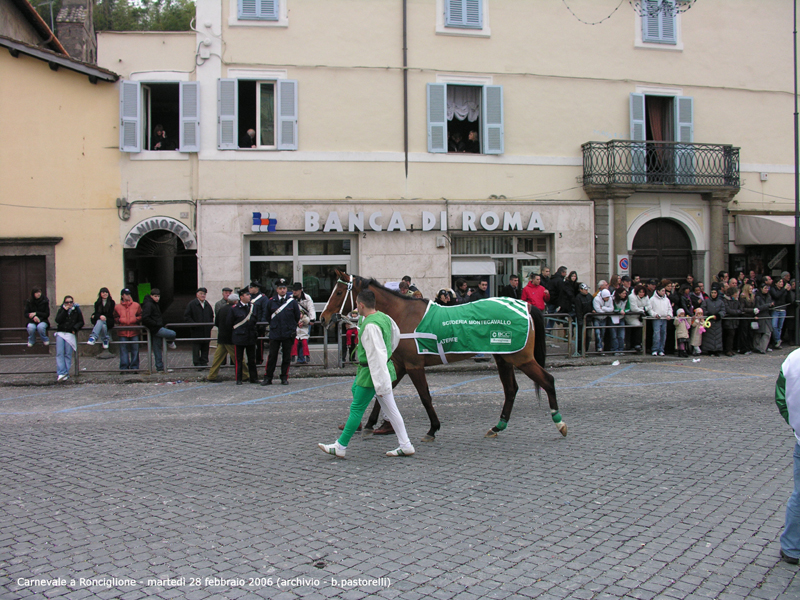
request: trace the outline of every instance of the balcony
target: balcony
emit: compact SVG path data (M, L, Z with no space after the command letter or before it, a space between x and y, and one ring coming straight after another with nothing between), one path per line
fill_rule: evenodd
M612 192L654 192L665 191L683 193L700 193L727 192L735 195L740 186L739 163L739 149L730 145L620 140L612 140L608 142L588 142L582 145L583 159L583 188L591 196Z

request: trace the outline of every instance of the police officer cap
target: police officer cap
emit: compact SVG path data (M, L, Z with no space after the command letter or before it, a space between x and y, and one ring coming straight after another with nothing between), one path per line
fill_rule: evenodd
M274 281L275 288L276 287L286 287L287 283L286 279L280 278Z

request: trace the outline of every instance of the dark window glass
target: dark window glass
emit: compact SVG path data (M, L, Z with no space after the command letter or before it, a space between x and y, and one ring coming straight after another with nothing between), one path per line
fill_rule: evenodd
M299 255L304 256L311 256L346 255L350 255L350 240L299 240Z
M250 256L292 256L292 240L250 240Z

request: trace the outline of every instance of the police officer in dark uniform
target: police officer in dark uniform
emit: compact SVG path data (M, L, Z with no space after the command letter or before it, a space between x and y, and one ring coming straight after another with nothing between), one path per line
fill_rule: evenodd
M276 294L266 303L266 315L264 320L269 323L269 356L264 379L261 385L271 385L278 359L278 353L282 351L282 358L280 378L283 385L288 385L288 374L291 361L291 350L295 340L297 327L301 324L302 315L298 304L292 294L288 292L288 282L284 279L275 280Z
M256 340L256 322L255 309L251 302L249 288L245 287L240 290L240 299L231 309L230 319L232 326L232 333L231 338L235 348L235 359L236 385L242 385L243 360L246 351L247 357L250 383L257 383L257 368L255 360Z

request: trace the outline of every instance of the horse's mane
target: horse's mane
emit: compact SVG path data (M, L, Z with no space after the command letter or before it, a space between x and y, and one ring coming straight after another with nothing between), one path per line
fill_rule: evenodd
M372 286L386 293L390 294L407 301L422 301L427 304L430 300L423 298L416 298L392 289L387 288L374 278L366 278L353 275L352 277L359 283L362 289L366 289L367 287Z

